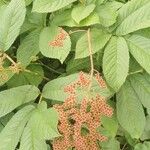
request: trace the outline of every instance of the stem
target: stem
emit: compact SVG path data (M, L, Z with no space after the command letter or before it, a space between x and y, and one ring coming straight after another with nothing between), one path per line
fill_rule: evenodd
M62 75L62 73L54 69L49 67L50 66L47 66L40 61L39 61L41 65L48 69L49 70L57 74Z
M128 143L124 144L124 147L123 145L122 150L124 150L127 144Z
M16 66L16 62L8 55L5 53L4 56L15 66Z
M38 104L39 103L41 103L43 97L41 93L39 100Z
M130 72L129 75L135 74L138 73L142 73L143 71L143 69L133 72Z
M89 90L90 90L92 83L93 76L94 72L94 66L92 52L92 45L91 38L90 27L87 32L88 41L88 45L90 60L91 68L90 79L91 83L90 81Z
M85 32L87 30L77 30L73 31L69 31L69 35L73 34L74 33L81 32Z

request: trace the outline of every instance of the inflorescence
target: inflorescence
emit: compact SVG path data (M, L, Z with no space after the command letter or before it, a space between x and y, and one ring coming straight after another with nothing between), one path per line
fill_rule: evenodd
M63 90L69 94L69 97L66 99L62 105L55 105L54 108L58 111L59 115L59 120L58 129L62 136L54 139L53 144L53 149L56 150L67 150L73 148L77 150L99 150L98 141L104 141L108 138L98 132L97 130L101 125L101 118L102 116L106 116L111 117L113 113L113 109L107 104L105 98L104 98L98 94L97 93L94 97L88 98L87 96L83 97L82 101L79 103L76 95L76 89L80 87L80 88L84 88L88 87L91 81L90 80L88 75L81 72L77 81L65 87ZM104 80L98 75L100 74L96 74L96 78L98 82L101 87L106 87Z

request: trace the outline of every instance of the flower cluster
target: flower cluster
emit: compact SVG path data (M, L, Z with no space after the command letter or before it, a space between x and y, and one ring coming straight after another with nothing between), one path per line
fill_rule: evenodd
M81 73L80 71L78 80L73 83L68 85L65 87L64 88L64 92L75 95L76 94L76 90L78 87L83 88L85 88L89 86L90 84L90 80L89 76L85 74L82 72Z
M0 83L8 79L8 76L5 69L3 65L4 63L5 58L6 59L5 55L2 53L0 53Z
M68 34L66 31L61 28L58 35L57 35L53 41L49 42L49 46L56 47L63 47L64 43L64 40L67 38Z
M14 73L19 74L20 72L21 70L22 72L21 64L19 63L15 63L17 64L11 64L13 65L9 66L9 69Z
M71 148L75 148L77 150L97 150L99 149L98 145L98 141L104 141L108 138L100 134L97 130L97 128L101 126L101 118L102 116L106 116L111 117L113 113L113 111L111 107L107 104L105 98L101 97L98 93L95 97L89 98L85 96L82 100L81 103L78 103L75 91L77 87L88 87L91 81L90 81L88 76L83 73L80 73L79 78L76 82L72 84L65 87L65 92L70 93L69 96L62 105L55 105L54 108L58 111L59 115L59 122L58 127L59 131L62 135L62 137L55 138L53 142L53 149L56 150L67 150Z
M97 73L96 72L95 77L98 82L100 86L100 87L104 88L108 87L107 86L105 82L102 77L101 77L99 73Z

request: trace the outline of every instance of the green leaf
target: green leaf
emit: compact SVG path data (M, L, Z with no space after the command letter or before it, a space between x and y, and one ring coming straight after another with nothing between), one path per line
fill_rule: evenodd
M130 80L132 86L135 92L139 98L139 99L144 106L144 107L149 108L150 108L150 101L148 100L150 96L150 83L147 78L149 78L150 81L150 75L146 74L134 74L136 75L131 75Z
M125 35L132 32L137 31L137 30L145 28L150 27L150 4L149 0L132 0L125 4L119 11L119 16L118 23L119 25L116 32L119 35Z
M85 58L83 59L71 59L67 64L66 72L71 74L77 72L84 70L88 69L87 70L90 68L90 59L89 58Z
M97 9L98 16L99 14L100 24L101 24L106 27L108 27L112 25L116 22L118 13L117 14L116 8L113 7L113 2L111 2L101 5L97 6L96 11Z
M100 143L100 144L102 148L102 150L120 150L120 144L116 139L112 138L110 139L105 142Z
M2 17L1 18L0 31L0 49L4 50L4 51L8 50L15 40L16 38L19 34L21 25L22 25L25 18L25 14L26 10L25 8L25 4L24 0L12 0L9 4L5 10L5 11Z
M31 8L29 6L27 9L26 16L25 20L21 28L20 34L28 31L31 31L38 28L39 29L44 27L45 26L46 14L42 14L42 13L40 14L35 12L31 12Z
M141 137L140 138L142 141L150 139L150 115L146 116L146 123L145 128L143 132Z
M20 148L19 150L47 150L47 146L44 140L39 137L36 136L31 127L30 122L29 122L25 128L21 139Z
M117 95L117 117L119 122L124 129L130 134L132 138L134 138L138 139L141 135L144 129L145 125L145 120L146 122L144 111L141 103L139 98L135 92L132 86L130 81L128 80L127 80Z
M22 134L24 128L27 122L30 117L32 110L33 112L34 107L30 105L31 106L27 106L16 113L7 124L0 134L0 150L14 150L16 147Z
M20 149L18 150L47 150L47 146L45 140L53 139L54 138L60 135L57 129L58 121L58 115L56 111L52 108L47 109L47 104L43 101L39 104L38 104L37 108L32 112L30 120L29 120L27 125L25 129L21 138Z
M33 3L33 11L35 11L41 13L53 12L58 10L66 6L67 6L72 3L78 0L68 0L70 1L66 0L35 0Z
M4 1L0 1L0 7L6 4L5 3Z
M140 70L141 72L145 70L140 66L140 65L135 59L132 55L130 55L129 68L129 74L133 74L137 72L137 74Z
M25 0L26 7L27 6L31 4L33 0Z
M65 40L64 38L63 45L61 46L56 46L54 47L48 44L53 41L54 41L56 36L59 34L60 28L55 27L51 26L52 27L47 27L43 29L40 35L40 39L39 44L40 50L43 55L50 58L56 58L60 60L62 64L68 55L71 49L71 42L70 37L71 36L67 35ZM67 34L65 31L64 32Z
M92 13L95 8L95 5L93 4L91 4L86 6L82 5L78 5L73 8L71 15L74 20L79 24L80 22L81 21L87 17Z
M134 150L149 150L150 148L150 142L146 141L143 143L137 143L139 144L135 145Z
M52 24L54 24L58 26L63 26L76 27L80 27L93 25L101 23L99 21L99 17L97 13L93 12L86 18L81 21L80 24L77 24L73 19L71 15L72 11L72 9L67 10L69 9L62 11L56 13L54 19L52 20Z
M34 86L30 85L24 85L26 86L22 86L10 89L0 92L0 117L4 116L5 115L13 110L19 106L23 104L27 103L36 99L39 94L39 90Z
M26 68L28 71L29 72L23 71L18 74L15 74L7 83L7 84L9 88L25 85L29 85L27 84L38 86L42 81L44 76L44 72L41 66L39 65L31 64L33 65L30 65Z
M17 61L21 63L21 65L25 67L29 65L31 61L35 59L36 55L38 54L40 50L39 49L39 35L41 31L41 29L36 29L38 30L35 30L29 34L29 35L25 37L23 41L21 43L17 51Z
M47 83L44 88L42 93L43 97L48 98L46 99L51 99L59 101L63 101L67 98L68 94L64 92L64 87L65 87L70 84L73 83L78 80L78 78L79 74L77 73L78 74L73 74L65 77L61 77L53 80ZM82 90L78 89L77 92L79 96L79 98L81 98L86 95L96 95L94 94L98 93L103 96L106 97L110 97L114 94L106 87L107 88L102 88L100 87L95 79L93 79L91 90L92 89L91 91L85 91L84 89Z
M4 127L5 127L8 122L12 117L14 114L13 112L10 113L0 118L0 133Z
M51 108L47 109L47 105L46 102L43 101L42 103L38 105L37 109L35 109L32 115L29 123L30 123L32 130L35 135L36 136L40 137L46 140L52 139L56 137L60 136L60 135L57 128L58 122L58 115L57 111L53 108Z
M111 137L115 137L117 133L118 127L118 123L116 113L116 111L111 118L110 118L103 116L102 119L102 124L105 130L107 130L107 131Z
M103 63L103 69L104 75L106 79L106 80L112 88L116 91L120 88L125 81L128 74L129 66L129 56L128 47L126 42L124 38L120 37L112 37L110 41L106 47L104 52Z
M92 50L93 50L92 52L93 54L97 52L103 48L110 38L111 36L111 34L107 33L105 30L93 28L91 31L91 38ZM89 50L88 38L87 33L83 35L78 41L76 45L76 48L75 59L84 58L89 56L89 52L88 48Z
M2 71L0 71L0 86L4 85L5 83L11 79L14 74L12 71L8 70L8 68L6 68Z
M127 38L130 49L130 51L131 53L140 65L150 74L150 39L146 38L142 36L136 35L132 35L128 40Z

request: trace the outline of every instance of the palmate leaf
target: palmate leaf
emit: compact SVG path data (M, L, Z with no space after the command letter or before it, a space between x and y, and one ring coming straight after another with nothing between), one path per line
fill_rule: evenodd
M41 137L36 136L32 129L30 125L30 123L28 123L24 130L21 140L20 146L19 150L47 150L47 146L43 138L42 140Z
M58 119L58 115L56 111L53 108L47 109L47 106L45 102L41 102L33 112L31 117L23 133L21 140L20 146L20 150L47 150L47 147L45 141L46 140L52 139L56 137L60 136L60 135L57 129Z
M18 143L25 126L27 122L31 115L31 113L34 109L34 106L30 106L32 105L28 106L27 106L22 109L15 114L7 124L0 134L0 150L15 150L16 147Z
M117 32L116 30L117 35L125 35L132 32L137 31L137 30L145 28L150 27L150 1L148 0L132 0L125 4L119 11L119 17L118 22L119 26L117 28Z
M8 50L19 34L21 25L22 25L25 18L25 14L26 10L25 8L25 4L24 0L12 0L6 8L2 16L1 16L0 33L0 49L2 49L4 51Z
M56 137L60 136L60 135L57 128L58 120L58 115L57 111L53 108L51 108L47 109L47 105L46 102L43 101L43 102L39 104L32 114L30 122L31 123L31 127L36 136L38 136L46 140L55 138Z
M38 107L35 107L31 105L25 107L18 111L10 120L0 134L0 150L15 150L15 149L18 144L19 140L20 140L20 146L19 150L47 150L46 140L51 140L56 137L60 136L60 135L57 128L58 122L58 113L52 108L47 109L47 105L46 102L41 102L41 103L36 106Z
M48 98L46 99L51 99L59 101L63 101L67 98L68 94L64 92L64 87L65 87L70 84L75 82L76 81L77 81L79 74L80 73L75 73L77 74L68 75L70 76L63 77L56 79L55 79L51 81L46 84L43 90L43 94L42 92L43 97ZM78 96L79 94L79 99L85 96L86 95L96 95L98 93L103 96L109 98L107 97L111 97L113 94L111 90L106 87L107 88L101 88L98 83L95 79L94 77L93 79L92 85L91 89L92 89L91 91L87 91L83 89L81 90L77 90Z
M103 69L104 75L106 79L106 80L112 88L116 91L120 88L125 81L126 78L128 74L129 66L129 53L127 44L124 38L120 37L112 37L110 41L106 47L104 52L103 63Z
M39 12L40 13L49 12L53 12L62 8L78 0L35 0L33 4L33 11Z
M122 87L117 95L117 117L120 124L130 135L132 138L136 138L137 139L141 136L144 129L146 120L145 117L144 111L141 103L139 98L131 84L130 80L126 80L125 84Z
M132 35L131 37L127 39L129 45L130 51L131 53L140 65L150 74L150 39L139 35Z
M97 52L103 48L110 38L111 36L112 35L106 32L106 31L101 29L93 28L91 31L91 36L92 52L93 54ZM86 32L77 42L76 46L75 59L77 59L84 58L89 56L89 52L88 48L89 50L88 37Z
M54 47L49 44L51 42L55 40L55 38L59 33L60 29L58 27L52 26L51 27L47 27L43 29L40 35L39 47L42 54L47 57L51 58L55 58L59 59L62 64L68 55L71 49L71 42L70 37L71 36L67 35L63 42L63 46L58 46Z
M0 117L4 116L5 115L13 110L19 106L23 104L27 103L36 99L39 94L39 91L37 87L30 85L24 85L26 86L22 86L10 89L0 92Z

